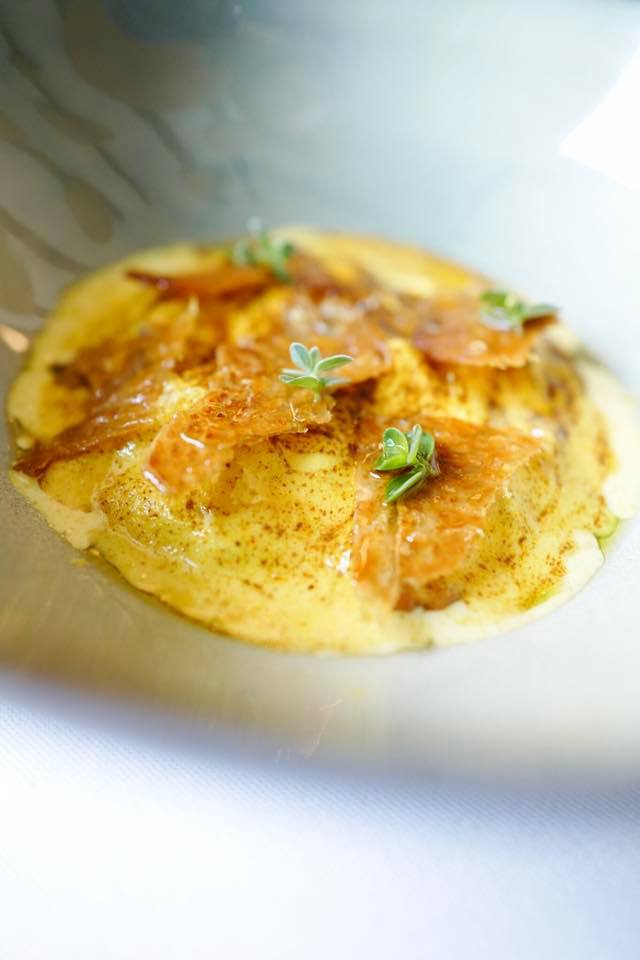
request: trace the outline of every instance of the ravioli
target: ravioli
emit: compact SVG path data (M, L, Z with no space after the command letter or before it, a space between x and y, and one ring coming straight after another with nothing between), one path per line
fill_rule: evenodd
M593 397L580 349L563 346L562 327L551 308L512 328L497 329L485 321L481 300L491 285L487 279L412 248L369 238L290 228L272 232L273 264L267 247L242 246L240 261L229 248L178 246L138 254L88 277L66 292L44 327L10 396L9 410L21 447L12 475L15 484L71 542L100 552L129 582L212 629L246 641L295 651L384 652L489 634L541 613L579 588L601 562L600 542L615 528L620 511L607 492L624 467L606 414ZM375 468L385 428L409 432L415 424L434 438L439 470L396 502L385 502L385 477ZM348 357L322 388L280 380L295 342L318 358Z

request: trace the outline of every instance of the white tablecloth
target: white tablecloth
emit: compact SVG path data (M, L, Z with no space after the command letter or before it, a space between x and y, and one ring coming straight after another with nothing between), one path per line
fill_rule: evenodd
M168 726L155 728L137 716L124 721L29 684L5 676L0 685L0 793L3 813L0 846L0 957L7 960L212 960L272 960L354 960L361 957L439 958L636 960L640 945L640 845L637 795L562 797L424 781L404 782L270 765L220 745L207 746Z

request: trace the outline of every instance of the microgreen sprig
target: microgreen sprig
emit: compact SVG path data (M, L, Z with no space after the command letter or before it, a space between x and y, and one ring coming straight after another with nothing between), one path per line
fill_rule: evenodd
M529 304L522 300L515 294L508 291L491 289L483 292L480 296L483 324L499 330L513 330L521 333L526 322L538 318L551 315L557 313L557 308L546 303Z
M323 391L330 387L345 383L344 379L337 377L327 377L323 375L353 361L350 355L334 355L322 358L320 351L316 345L309 350L301 343L294 342L290 344L289 353L292 361L297 369L284 369L279 378L283 383L293 387L309 389L313 391L317 400Z
M440 471L436 455L436 446L434 437L420 426L416 424L407 434L394 427L385 428L382 440L382 451L374 466L375 470L380 472L397 471L396 475L388 480L385 490L384 503L390 504L411 492L415 492L429 478L437 476Z
M260 265L268 267L278 279L284 282L291 282L291 277L286 267L287 261L296 250L291 242L274 239L266 230L260 230L256 235L237 240L231 249L230 257L233 263L239 266L254 265Z

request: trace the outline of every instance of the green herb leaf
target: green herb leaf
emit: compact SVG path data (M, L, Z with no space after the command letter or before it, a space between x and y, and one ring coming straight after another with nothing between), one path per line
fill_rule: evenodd
M486 326L501 330L513 330L521 333L524 323L530 320L557 313L556 308L548 304L528 304L511 292L503 290L486 290L480 296L482 310L481 317Z
M502 290L492 289L483 292L480 296L481 301L485 306L503 309L507 309L518 302L514 295L506 291Z
M347 384L349 382L346 378L336 377L334 378L322 378L325 388L328 388L334 386Z
M375 465L374 469L382 471L395 470L406 467L408 462L409 445L408 440L406 435L396 428L392 427L384 431L382 443L382 452Z
M352 358L347 355L333 355L323 359L315 360L315 369L316 373L324 373L352 362Z
M395 471L401 469L405 469L407 466L406 454L398 452L397 453L382 457L375 463L374 470L382 472Z
M389 427L384 430L382 443L384 449L389 445L398 446L408 453L409 447L408 436L396 427Z
M394 427L385 428L382 440L382 451L373 469L380 472L397 471L397 475L388 481L385 491L384 502L388 504L396 501L410 492L418 489L428 477L436 477L440 473L436 457L436 446L434 437L417 423L407 434Z
M429 433L424 433L423 431L420 441L418 459L424 461L428 461L432 459L435 452L435 438Z
M316 345L308 352L309 359L310 369L312 369L320 362L321 358L321 354L319 349Z
M252 249L250 240L246 239L240 239L233 245L231 253L231 259L234 264L240 266L251 265L255 265L256 261Z
M314 376L301 374L297 376L292 376L289 374L282 374L279 378L282 382L288 385L300 388L310 389L318 393L322 388L319 381Z
M302 343L296 342L292 342L289 348L290 357L294 365L302 370L313 370L314 364L310 353Z
M291 282L291 277L286 268L287 261L296 250L291 243L272 238L265 229L255 236L238 240L231 248L230 257L233 263L237 265L262 265L268 267L277 278L284 282Z
M334 355L323 359L320 350L315 346L309 350L302 343L294 342L290 344L289 352L292 361L298 369L283 369L279 377L282 382L292 386L311 389L318 397L323 390L348 382L341 378L329 378L322 376L322 374L351 362L353 358L347 355Z
M407 463L412 465L415 464L417 459L423 434L422 426L415 425L407 436L409 447L407 458Z
M418 466L410 471L401 473L391 478L386 485L384 502L387 504L393 503L411 491L416 491L424 482L426 478L426 472Z

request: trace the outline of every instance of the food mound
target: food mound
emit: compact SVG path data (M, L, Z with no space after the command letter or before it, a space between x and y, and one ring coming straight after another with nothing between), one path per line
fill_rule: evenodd
M594 397L584 363L552 306L527 302L484 278L414 249L374 239L293 228L250 236L227 247L177 246L143 253L91 275L65 293L39 337L9 399L19 451L12 476L16 485L76 547L91 548L120 570L128 581L196 620L233 637L296 651L377 652L449 642L502 630L574 593L601 563L600 542L618 522L605 493L607 480L617 468L606 417Z

